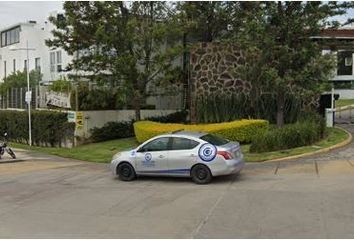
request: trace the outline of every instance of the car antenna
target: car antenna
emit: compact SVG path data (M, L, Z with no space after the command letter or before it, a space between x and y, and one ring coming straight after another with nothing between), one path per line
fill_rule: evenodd
M171 134L172 134L185 130L183 129L177 129L179 130L172 131Z

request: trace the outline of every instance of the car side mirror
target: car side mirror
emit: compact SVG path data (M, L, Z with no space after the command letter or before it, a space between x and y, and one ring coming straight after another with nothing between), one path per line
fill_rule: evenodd
M147 152L149 150L147 149L146 149L142 147L138 149L137 152Z

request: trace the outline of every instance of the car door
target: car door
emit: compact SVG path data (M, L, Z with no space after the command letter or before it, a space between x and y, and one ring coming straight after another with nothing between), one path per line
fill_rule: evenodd
M170 143L171 139L168 137L163 137L152 140L144 145L137 151L136 156L136 172L139 174L156 175L154 174L160 175L168 173L168 151L170 148Z
M200 143L194 140L188 138L178 137L172 137L171 148L169 152L169 156L168 161L169 171L170 175L189 175L191 167L197 162L197 158L198 154L196 149Z

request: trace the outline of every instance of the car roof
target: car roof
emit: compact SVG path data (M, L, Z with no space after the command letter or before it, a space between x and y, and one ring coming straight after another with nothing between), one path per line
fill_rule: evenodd
M177 131L170 133L164 135L179 137L192 137L199 138L207 134L206 132L189 131L182 130L178 131Z

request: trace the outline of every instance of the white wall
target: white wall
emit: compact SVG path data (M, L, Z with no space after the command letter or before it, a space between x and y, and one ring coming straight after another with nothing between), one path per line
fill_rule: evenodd
M336 93L334 94L338 94L340 95L339 99L354 99L354 90L346 89L338 89L334 91Z
M81 130L76 130L75 135L81 137L86 138L90 137L90 129L95 127L102 128L105 123L115 121L113 122L130 121L135 118L135 110L105 110L103 111L83 111L83 122L84 124ZM158 116L163 116L179 111L174 109L175 110L141 110L141 118L144 119L149 117Z

